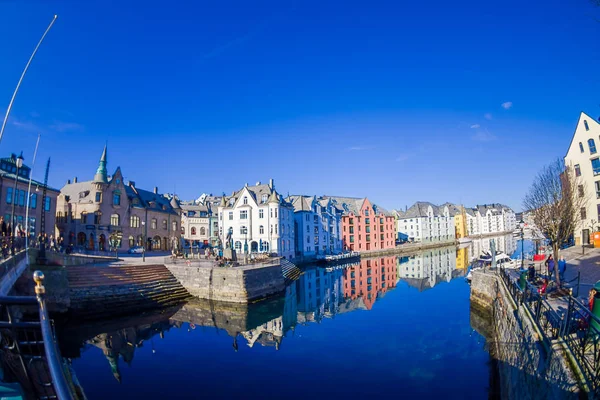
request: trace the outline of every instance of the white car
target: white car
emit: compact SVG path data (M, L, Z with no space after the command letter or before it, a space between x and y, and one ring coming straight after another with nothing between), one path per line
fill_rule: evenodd
M133 246L135 247L131 247L128 251L129 254L139 254L143 253L143 249L144 250L142 246Z

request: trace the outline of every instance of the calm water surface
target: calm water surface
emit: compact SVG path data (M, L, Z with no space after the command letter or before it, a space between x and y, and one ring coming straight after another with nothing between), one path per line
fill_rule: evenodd
M130 398L183 399L204 396L211 398L246 398L258 396L293 398L361 397L399 394L406 398L487 398L490 378L489 356L485 349L485 341L470 325L469 285L464 280L463 253L446 247L406 257L390 257L365 260L347 269L329 270L321 268L309 269L287 288L285 296L249 306L225 304L198 300L162 313L78 326L63 326L59 334L63 356L73 358L73 367L89 399L121 399Z

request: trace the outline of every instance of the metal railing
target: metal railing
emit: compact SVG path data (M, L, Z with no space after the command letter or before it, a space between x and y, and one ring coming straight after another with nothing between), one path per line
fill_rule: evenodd
M3 317L0 323L0 351L5 361L12 366L12 371L26 391L37 398L44 399L56 398L63 400L75 399L74 388L67 381L64 362L57 347L52 321L49 317L45 301L45 289L42 284L44 277L40 271L36 271L34 275L36 296L0 296L0 305ZM12 306L37 307L39 312L39 320L29 321L15 321L10 310Z
M571 295L566 296L566 306L560 314L549 304L544 295L538 293L537 289L527 281L524 288L511 277L509 271L499 269L498 273L516 304L517 308L524 307L528 310L538 328L542 333L544 341L548 344L547 349L551 349L551 340L562 339L575 358L592 393L596 396L600 396L600 319L591 313L588 307ZM571 281L579 280L579 276Z

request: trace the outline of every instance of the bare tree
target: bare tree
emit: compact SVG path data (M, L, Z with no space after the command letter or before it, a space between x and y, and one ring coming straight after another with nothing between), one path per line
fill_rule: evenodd
M561 158L546 166L538 173L523 202L524 209L530 211L534 222L551 243L555 260L558 260L558 255L561 244L565 243L574 234L575 230L585 216L581 214L585 212L587 202L584 183L576 175L572 166L566 166ZM555 269L557 282L560 286L560 278L557 267Z

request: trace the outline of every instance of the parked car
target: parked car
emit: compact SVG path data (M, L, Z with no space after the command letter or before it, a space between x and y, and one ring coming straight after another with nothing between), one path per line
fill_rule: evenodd
M142 246L133 246L135 247L131 247L128 251L129 254L139 254L143 253L143 249L144 250Z

